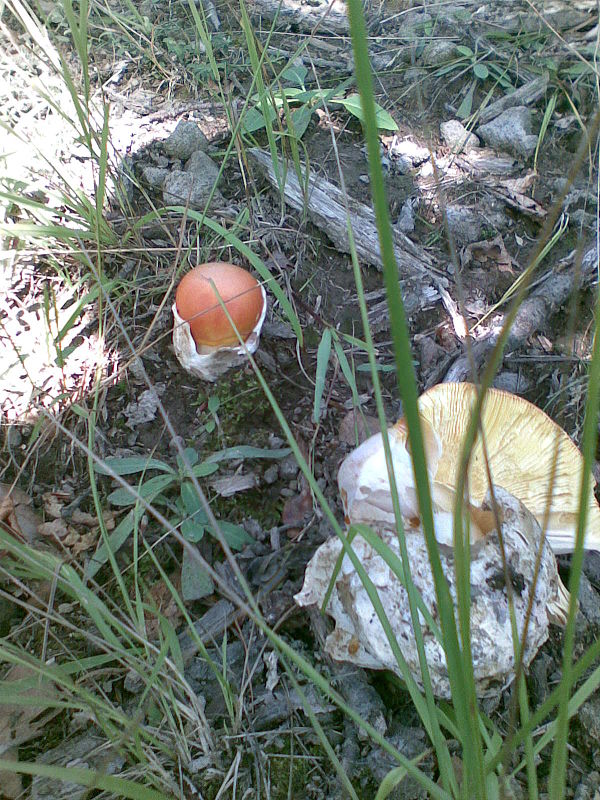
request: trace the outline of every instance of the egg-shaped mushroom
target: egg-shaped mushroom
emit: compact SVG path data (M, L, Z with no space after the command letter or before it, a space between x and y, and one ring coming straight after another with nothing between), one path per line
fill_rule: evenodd
M227 370L244 362L247 353L253 353L257 349L267 306L265 290L253 275L239 266L224 262L210 262L196 267L185 275L177 288L175 302L172 308L175 322L173 336L174 348L179 361L186 370L199 377L212 381Z
M489 518L480 516L477 511L489 487L481 430L483 434L493 485L501 487L519 499L545 528L548 540L556 554L574 550L580 487L583 469L583 457L568 435L541 410L522 398L504 391L492 389L487 392L481 416L481 426L470 459L467 484L468 500L465 511L471 523L472 540L489 529ZM418 406L425 436L427 460L437 525L436 537L446 543L451 532L452 501L463 442L476 399L476 387L468 383L450 383L437 385L419 397ZM338 481L347 519L369 523L395 525L381 433L369 439L347 457L340 467ZM409 456L406 423L402 419L388 431L396 473L401 473L399 493L401 509L406 520L419 522L414 479ZM588 498L586 535L584 545L587 549L600 550L600 508L594 496L594 480L590 478Z

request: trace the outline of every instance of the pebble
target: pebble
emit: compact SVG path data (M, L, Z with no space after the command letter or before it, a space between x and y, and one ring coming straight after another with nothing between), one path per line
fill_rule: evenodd
M279 475L282 480L289 480L295 478L298 473L298 465L294 456L290 455L281 460L279 467Z
M208 150L209 142L198 126L196 122L185 120L181 120L171 134L163 143L164 150L169 156L185 160L189 158L195 150Z
M278 467L274 464L267 468L263 474L263 479L266 484L271 485L277 481L279 473Z
M414 210L415 200L410 199L403 204L395 226L401 233L408 234L413 232L415 227L415 217Z
M478 128L478 133L489 146L528 158L534 153L537 143L538 137L532 134L532 121L531 112L526 106L517 106L506 110L494 119Z
M165 168L149 166L145 166L142 171L142 181L152 188L158 189L162 188L164 182L169 172L169 170Z
M201 150L195 150L185 164L184 171L199 175L210 175L213 183L217 180L219 174L219 168L215 162L206 153Z
M208 171L204 174L193 173L176 170L171 171L163 183L163 200L166 205L184 205L189 203L190 208L203 209L212 193L218 169L213 165L216 171L209 175ZM224 201L221 194L217 189L212 196L213 202L218 203Z
M480 147L480 140L476 135L468 131L459 120L449 120L440 124L440 129L441 135L446 145L456 152L469 151Z
M463 246L470 243L478 241L481 237L482 233L482 220L476 212L468 208L456 205L449 205L446 209L448 228L459 246Z

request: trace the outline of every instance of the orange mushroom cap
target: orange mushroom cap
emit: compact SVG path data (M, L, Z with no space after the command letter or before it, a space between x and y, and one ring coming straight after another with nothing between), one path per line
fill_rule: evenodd
M245 341L256 325L263 310L264 301L260 286L256 278L243 268L227 262L212 262L198 265L183 277L177 289L175 301L178 314L183 320L188 322L196 345L215 347L236 346L239 342L236 333L223 309L220 300L224 303L241 336Z

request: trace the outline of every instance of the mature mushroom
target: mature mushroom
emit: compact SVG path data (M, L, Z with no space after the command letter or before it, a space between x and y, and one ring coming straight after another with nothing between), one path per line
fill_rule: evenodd
M502 487L520 500L546 529L547 538L556 554L574 550L583 457L568 435L541 410L522 398L500 390L488 390L480 419L493 485ZM463 440L476 398L476 387L467 383L449 383L435 386L419 397L419 409L426 442L427 459L432 488L437 538L447 543L452 541L452 503ZM381 433L365 442L346 459L340 468L338 482L347 517L355 521L393 525L394 517ZM406 424L401 420L388 431L397 480L401 510L409 526L419 523L414 479L409 456ZM469 494L465 512L471 524L471 539L476 540L494 524L489 515L480 515L479 507L489 487L481 433L479 433L471 455L466 487ZM600 509L593 493L595 482L590 478L587 509L588 513L584 546L588 549L600 550Z
M553 547L560 552L573 549L583 458L568 436L539 409L518 397L501 391L490 391L480 418L493 486L489 487L480 431L470 461L467 486L470 495L462 507L472 540L470 571L471 601L471 642L477 695L491 696L513 680L514 660L509 595L512 599L520 638L529 612L530 619L523 647L523 662L526 667L548 635L549 622L565 624L570 596L559 578ZM434 525L441 563L454 603L457 597L453 542L453 513L462 444L476 399L476 388L469 384L442 384L419 397L419 409L433 500ZM405 423L402 419L387 432L399 506L407 535L405 541L413 579L429 614L422 615L425 650L435 694L448 698L450 693L445 653L432 621L440 617L419 509ZM401 674L385 633L362 582L349 557L345 555L326 609L337 625L326 641L326 649L332 657L372 668L387 668ZM344 460L337 475L347 524L366 523L399 558L400 552L382 434L369 438ZM351 545L374 586L412 675L420 684L420 669L406 590L398 575L357 529ZM343 545L335 536L318 549L307 567L303 589L295 598L298 605L323 605ZM600 509L591 493L585 546L600 549ZM545 540L540 526L548 522ZM512 585L510 592L505 583L506 573ZM502 544L496 530L501 524Z
M247 353L253 353L258 347L261 328L266 314L266 293L255 277L241 267L225 262L212 262L197 266L185 275L177 289L175 302L172 308L175 321L173 341L176 354L183 367L196 376L212 381L228 369L244 362Z
M558 575L555 558L547 542L543 542L538 571L537 560L541 531L536 519L519 500L495 486L495 501L502 523L503 549L506 557L517 630L522 641L527 615L529 620L523 645L523 664L527 667L547 637L550 622L565 623L569 597ZM471 570L471 646L477 694L481 697L492 696L511 682L514 676L514 652L508 594L505 583L499 538L494 530L472 549ZM333 617L336 627L326 640L325 649L335 659L374 669L389 669L402 676L385 632L359 576L349 558L344 556L326 611ZM387 561L357 532L351 545L377 592L387 619L413 677L421 685L420 667L406 589ZM435 627L439 612L425 540L419 527L419 535L407 535L406 542L413 581L422 598L427 614L420 612L426 657L435 694L448 698L450 691L445 653ZM327 595L332 575L342 549L342 542L333 537L319 547L307 567L302 591L294 597L299 606L322 605ZM441 563L454 603L457 599L453 549L444 546L440 551ZM397 558L401 558L396 532L375 526L382 540ZM490 510L489 496L484 503L484 510Z

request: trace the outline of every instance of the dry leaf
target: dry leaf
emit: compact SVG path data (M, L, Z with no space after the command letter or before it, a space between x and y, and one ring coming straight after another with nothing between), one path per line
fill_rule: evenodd
M8 484L0 483L0 526L27 543L31 544L37 537L38 531L38 518L31 507L32 503L31 498L21 490Z
M60 713L60 709L49 708L46 700L54 698L57 694L53 684L49 681L43 679L39 680L38 673L23 665L13 665L3 677L3 683L32 679L33 685L25 689L15 686L15 693L23 693L29 698L33 697L40 698L40 706L32 706L6 703L2 704L2 714L0 714L0 753L9 745L17 746L36 737L50 719ZM4 790L4 783L0 783L0 787Z
M98 528L98 519L95 515L75 509L71 517L71 522L76 525L82 525L89 528ZM115 523L114 514L109 510L105 510L102 515L104 524L107 530L110 531L114 529Z
M0 797L10 800L14 800L21 795L23 789L22 776L16 773L0 770L0 788L1 793ZM4 751L1 755L2 759L18 761L18 748L14 747Z
M363 414L360 409L352 409L345 415L340 424L339 431L339 441L352 446L356 446L362 443L365 439L374 434L380 432L380 427L378 418L373 416Z
M513 264L513 260L504 245L503 238L499 235L493 239L473 243L465 247L461 255L461 266L464 268L472 263L485 269L497 268L501 272L508 272L514 275Z
M181 611L168 586L162 580L158 580L147 592L147 603L152 609L156 609L160 615L167 619L175 629L179 626L181 619ZM145 611L145 619L147 635L151 639L157 639L160 625L159 617L155 611ZM181 584L180 571L175 571L168 577L177 592L181 592Z
M215 479L210 482L211 487L222 497L229 497L237 493L254 488L258 485L257 475L254 472L243 474L234 474L225 476Z
M60 518L49 522L42 523L38 526L38 530L41 536L45 536L51 538L60 540L67 536L69 529L65 520Z
M85 534L80 534L71 528L69 532L62 542L64 546L70 550L73 556L77 556L81 553L95 548L98 541L98 531L92 531Z
M61 498L57 493L51 492L43 493L42 499L44 512L46 518L57 519L61 518L64 505Z

